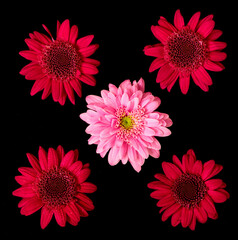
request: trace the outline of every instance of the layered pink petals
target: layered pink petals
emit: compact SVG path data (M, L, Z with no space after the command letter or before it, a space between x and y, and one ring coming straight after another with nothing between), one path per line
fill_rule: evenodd
M42 147L39 148L38 159L33 155L28 153L27 156L32 168L24 167L19 168L19 172L23 175L14 177L21 187L12 192L14 196L22 197L22 199L17 206L21 209L21 214L28 216L41 209L41 215L40 225L43 230L48 225L54 215L57 223L61 226L65 226L67 221L72 225L76 226L80 220L80 217L84 217L88 216L87 211L90 211L94 209L93 202L84 194L96 192L97 187L93 184L86 181L91 172L87 164L83 165L81 161L78 160L78 150L70 151L65 154L61 145L56 150L50 147L47 153ZM40 194L39 185L38 184L48 173L50 178L52 170L57 176L57 171L60 171L61 176L66 173L68 178L72 178L75 185L73 190L74 196L71 197L71 200L63 205L52 206L56 203L47 202L47 198Z
M21 69L20 74L24 75L27 80L35 80L35 82L30 93L32 96L43 90L42 99L46 99L52 92L52 99L64 106L67 96L73 105L75 102L74 90L78 96L81 97L81 82L94 86L96 85L96 81L93 75L99 73L97 68L100 64L100 62L96 60L88 58L90 56L98 49L99 45L95 44L90 45L95 35L88 35L77 40L78 36L78 28L75 24L71 27L68 19L61 24L57 21L57 33L56 40L53 39L52 35L47 27L43 25L44 28L50 36L50 38L43 34L36 32L30 35L30 37L25 40L29 48L29 50L20 51L20 55L32 62ZM73 52L69 50L69 57L72 53L72 59L77 59L73 65L71 72L67 70L62 70L60 60L58 61L59 69L52 72L52 68L48 69L46 64L43 59L45 58L46 53L46 49L52 47L54 44L57 45L57 43L65 43L70 45L74 50ZM76 64L77 69L73 69ZM67 46L65 51L68 51Z
M171 222L172 226L177 226L180 222L183 228L188 227L192 230L195 230L196 222L205 223L208 218L217 219L218 215L214 203L221 203L226 201L230 197L228 192L224 189L227 185L220 179L210 179L222 170L222 166L215 163L215 161L211 160L203 164L200 160L197 160L193 150L190 149L183 157L181 162L174 154L173 159L173 163L163 162L162 167L165 174L161 174L159 173L155 174L156 181L148 183L148 188L155 190L151 193L151 197L158 200L157 206L161 208L160 213L163 212L162 217L162 221L166 221L171 215ZM189 178L197 179L206 192L196 205L188 207L184 206L180 200L175 196L176 192L176 184L184 178L184 176L192 176ZM198 176L200 177L193 177Z
M190 83L190 76L191 76L195 84L200 87L204 91L208 91L210 85L212 85L212 81L206 70L213 71L222 71L225 67L219 62L226 59L226 54L220 51L224 49L227 44L224 42L215 41L222 35L222 31L214 29L215 23L213 19L213 15L210 15L200 20L200 12L195 13L188 22L189 23L185 26L184 18L181 14L180 10L176 10L174 17L174 25L170 24L164 17L159 17L158 26L152 26L151 30L153 34L161 43L145 46L144 51L145 55L156 57L156 59L150 64L149 73L159 69L156 80L157 83L160 83L160 87L163 89L167 88L169 92L179 77L179 83L182 94L187 94ZM194 65L184 62L183 65L183 59L172 60L168 55L168 50L171 46L168 47L169 41L177 34L184 31L193 32L194 36L198 36L202 39L198 40L205 46L204 54L201 57L202 61L193 60L195 61ZM206 69L201 75L201 69L198 68ZM181 49L174 50L182 51L182 47ZM176 61L180 62L178 65ZM181 47L183 45L182 41Z
M108 161L110 165L115 166L120 160L124 164L129 161L135 170L139 172L145 160L150 156L157 158L159 157L160 144L155 136L165 137L170 135L171 133L167 127L172 126L172 121L166 113L154 112L159 106L161 101L158 97L154 97L150 92L144 92L145 86L144 80L140 79L138 82L134 81L126 80L119 85L118 89L114 84L109 84L109 90L101 90L101 97L92 95L87 96L86 99L89 110L85 113L80 114L80 118L89 124L85 132L91 135L88 141L89 144L97 144L97 153L104 158L108 151ZM124 126L122 122L121 122L124 116L129 126Z

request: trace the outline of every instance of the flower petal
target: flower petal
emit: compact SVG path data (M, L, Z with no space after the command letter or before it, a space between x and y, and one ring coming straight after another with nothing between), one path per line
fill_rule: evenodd
M40 225L42 229L46 228L46 227L49 223L51 220L53 216L53 211L48 208L47 206L43 206L41 210L41 214Z
M70 28L70 23L68 19L67 19L60 25L59 30L57 34L57 40L69 41L67 40L69 40Z
M174 164L167 162L163 162L162 165L163 170L165 174L170 180L174 180L178 178L182 173L179 169L179 168L174 165Z
M180 10L179 9L175 12L174 19L174 23L175 27L179 30L181 30L184 25L184 19L182 15L181 14Z

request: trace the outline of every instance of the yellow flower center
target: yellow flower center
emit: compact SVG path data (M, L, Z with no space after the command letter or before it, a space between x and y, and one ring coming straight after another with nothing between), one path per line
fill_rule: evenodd
M120 122L120 126L124 127L123 128L128 130L129 129L133 126L134 122L132 118L130 117L132 116L125 116L121 118Z

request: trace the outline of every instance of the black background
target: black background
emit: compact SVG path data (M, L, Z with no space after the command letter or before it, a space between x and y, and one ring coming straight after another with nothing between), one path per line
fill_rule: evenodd
M25 1L13 6L7 3L6 12L11 13L5 21L6 32L3 38L10 42L10 46L3 44L3 50L8 49L6 61L1 72L8 71L8 76L1 80L9 85L2 87L3 108L7 112L2 115L6 121L2 129L4 146L2 163L7 163L7 167L2 169L7 188L6 195L1 194L4 200L3 211L5 218L4 235L8 240L11 235L28 238L36 237L76 237L82 239L102 238L107 239L127 237L134 239L141 236L148 238L166 236L170 237L183 235L190 237L210 235L231 234L234 229L233 188L233 171L237 158L235 154L236 146L236 103L235 84L237 80L235 76L234 47L237 43L237 33L233 30L238 27L233 9L237 7L229 1L134 1L68 1ZM159 139L162 146L160 159L148 158L139 173L135 172L129 163L125 165L119 164L113 167L108 164L107 157L103 159L96 153L96 145L89 146L87 142L89 136L85 132L87 124L79 118L79 114L87 110L85 98L88 94L100 95L101 89L108 89L108 84L112 83L117 86L126 79L137 80L142 76L146 83L146 90L161 98L161 104L157 111L168 113L173 121L171 136ZM89 217L82 218L78 226L74 227L67 223L66 228L60 228L54 218L45 230L40 229L40 211L26 217L21 215L17 205L20 198L12 196L12 191L19 187L13 178L18 174L17 167L30 166L25 155L28 151L37 156L39 145L46 149L50 147L56 148L60 143L66 151L77 148L79 152L79 159L90 164L92 172L88 180L96 184L98 188L97 192L89 195L95 205L95 210L89 213ZM229 57L223 62L226 68L223 72L208 72L214 81L208 92L204 92L191 81L190 88L186 96L180 92L178 81L169 93L155 82L157 71L149 74L148 69L154 57L144 56L143 49L145 45L159 43L150 31L151 25L156 25L160 16L166 17L168 21L173 22L174 12L179 8L187 23L194 12L201 11L203 17L214 13L215 28L223 31L223 36L218 40L227 42L228 46L225 50ZM100 61L96 88L82 83L82 98L76 97L76 104L72 105L67 98L65 106L53 102L51 94L45 101L41 100L42 91L31 98L30 91L34 81L26 81L18 72L29 62L17 53L28 48L23 40L28 37L30 32L37 31L45 33L40 24L45 24L55 37L57 19L61 22L69 18L71 25L76 24L79 28L79 37L91 34L95 35L93 42L101 46L91 57ZM154 199L150 198L151 190L147 188L147 183L154 180L154 173L162 172L161 161L172 161L172 155L176 154L180 159L191 147L203 162L213 159L225 167L217 177L223 179L227 184L227 190L231 193L231 197L227 202L216 205L219 216L217 220L208 219L206 224L197 223L195 232L180 226L172 227L169 219L163 223ZM9 52L15 47L11 57ZM15 56L15 73L13 68Z

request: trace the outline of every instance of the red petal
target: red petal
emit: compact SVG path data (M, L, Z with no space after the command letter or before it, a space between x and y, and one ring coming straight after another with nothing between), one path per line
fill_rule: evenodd
M201 176L203 179L204 180L208 179L210 174L211 174L215 166L215 162L214 160L210 160L206 162L205 162L203 167L203 171Z
M174 19L174 23L175 27L179 30L183 28L182 27L184 26L184 19L182 15L181 14L180 10L179 9L175 12Z
M62 227L64 227L66 224L66 214L62 208L58 208L53 210L55 218L58 224Z
M50 169L58 166L59 164L58 156L57 155L57 151L56 153L55 149L51 148L49 148L48 153L48 169Z
M158 20L158 24L162 27L167 28L165 29L172 31L170 32L174 32L178 30L177 29L163 17L160 17L159 22Z
M193 215L193 209L191 209L183 207L182 209L181 222L182 227L186 228L187 227L190 225Z
M213 219L217 219L218 215L216 210L214 204L208 195L207 196L204 200L200 201L202 202L200 203L202 208L204 208L204 209L207 213L208 217L212 218Z
M78 162L74 162L68 169L76 176L79 174L81 169L82 169L83 165L81 161L76 161Z
M78 182L80 184L84 182L85 180L86 182L86 180L89 176L91 172L92 171L88 168L84 168L86 169L83 169L79 172L77 176Z
M166 43L168 38L172 33L172 32L165 28L158 26L151 26L151 30L153 34L160 42L164 44Z
M60 25L59 30L57 36L57 40L59 40L68 41L69 39L70 27L70 23L68 19L67 19Z
M73 90L71 86L68 81L64 81L64 83L63 81L64 87L68 97L72 104L75 104L75 99Z
M51 220L53 215L53 211L49 209L48 208L47 206L43 206L41 210L41 214L40 225L43 230L47 225L48 225Z
M161 181L161 182L167 184L165 185L171 186L172 185L172 181L167 178L164 174L162 174L158 173L154 175L154 177Z
M29 153L26 154L29 161L34 170L35 170L40 173L41 173L41 167L40 167L38 159L33 155Z
M94 35L90 35L83 37L77 40L77 44L79 48L84 48L89 46L92 41L94 37Z
M74 45L75 43L75 42L78 36L78 27L75 25L73 25L70 30L69 42L73 43Z
M83 62L81 64L81 69L84 74L88 74L93 75L98 73L98 70L96 66L89 63Z
M150 66L149 71L150 72L154 72L152 71L156 70L161 67L165 64L166 64L166 61L162 58L157 58L154 60L153 61Z
M195 207L194 210L194 214L197 218L200 223L205 223L207 220L207 214L205 210L201 207Z
M34 62L38 62L38 55L35 51L29 50L23 50L25 51L20 51L19 54L23 57Z
M38 199L33 198L29 200L21 209L20 213L23 215L27 216L32 214L40 209L43 205L42 201Z
M180 205L176 203L174 204L165 210L162 216L162 221L165 221L173 214L180 208Z
M178 178L182 173L177 166L173 164L168 162L163 162L162 165L163 170L165 174L170 180L174 180Z
M180 74L179 81L181 91L183 94L187 94L189 88L190 80L190 75L185 76L181 76Z
M70 82L70 84L73 88L75 92L76 92L79 97L81 97L82 96L81 83L78 79L72 79Z
M168 76L171 76L174 71L170 66L169 64L166 64L160 68L157 75L156 82L159 83L163 81L164 81L170 77Z
M216 23L212 20L208 20L210 21L205 21L205 22L201 24L197 31L200 34L205 38L211 33L214 28L215 24Z
M223 52L217 51L212 51L214 52L210 52L209 54L209 58L212 62L213 61L217 62L225 60L227 56L227 54Z
M208 193L212 199L215 203L222 203L226 201L229 197L229 193L223 189L220 189L216 190L208 190Z
M74 159L74 151L72 150L67 153L65 155L62 160L60 164L60 168L61 167L69 168L72 164Z
M89 45L88 47L81 48L80 50L80 54L84 57L88 57L90 56L98 49L99 45L97 44L91 44L93 45Z
M223 184L226 184L220 179L211 179L209 180L208 180L205 182L207 186L209 189L210 190L214 190L218 188L224 187L227 186Z
M52 96L54 101L57 102L60 96L60 82L56 80L52 80Z
M191 30L195 30L196 27L199 21L199 19L201 14L202 13L198 12L194 14L189 21L187 25L188 26L189 26Z
M220 50L224 50L222 49L226 48L227 44L225 42L215 41L208 41L208 45L207 43L208 49L210 52Z
M46 77L44 77L44 78L36 80L32 87L30 94L32 96L34 95L43 89L44 89L44 88L48 82L48 78Z
M164 48L163 44L160 43L155 45L150 46L152 45L145 46L144 50L143 50L145 55L150 56L161 58L163 58L164 54Z
M208 59L208 61L207 59L204 63L204 68L208 70L217 72L221 71L225 69L224 65L219 62L213 62Z
M96 85L96 80L93 76L89 75L81 75L79 78L79 80L89 85L94 86Z
M79 192L86 193L92 193L96 191L97 189L96 185L93 184L89 182L82 182L84 183L80 184L80 188Z
M223 33L221 30L217 30L215 28L207 38L207 40L213 40L213 41L218 39Z
M21 197L24 198L28 198L35 197L35 193L32 188L32 186L25 186L21 187L15 190L15 192L14 190L12 194L15 196Z

